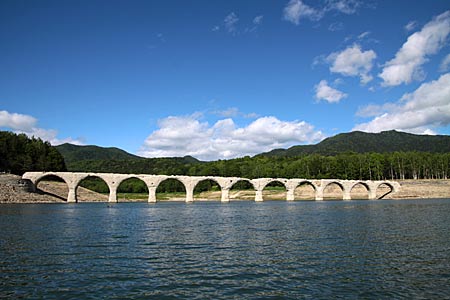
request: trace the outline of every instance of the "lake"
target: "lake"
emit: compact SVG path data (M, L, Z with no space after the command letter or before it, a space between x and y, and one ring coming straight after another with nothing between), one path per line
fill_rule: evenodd
M0 298L19 298L89 299L108 298L187 299L373 299L412 298L441 299L450 297L450 199L429 200L301 201L292 202L272 201L257 203L253 201L176 203L137 203L17 204L0 206Z

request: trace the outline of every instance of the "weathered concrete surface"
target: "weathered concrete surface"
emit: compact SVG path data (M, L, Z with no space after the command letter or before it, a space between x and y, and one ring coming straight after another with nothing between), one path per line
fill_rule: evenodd
M343 200L351 200L351 190L358 184L363 185L368 190L369 199L376 199L377 189L382 185L390 186L392 194L398 192L401 185L394 181L369 181L347 180L327 179L319 180L297 179L271 178L262 178L250 180L245 178L233 177L184 176L149 175L143 174L124 174L102 173L49 172L26 172L21 178L30 180L36 186L43 179L48 176L56 176L64 180L69 189L67 198L67 202L77 202L76 190L81 181L88 177L98 177L105 181L109 188L109 202L117 202L117 189L121 182L130 178L136 178L141 180L147 185L149 192L148 202L156 202L156 190L160 183L168 179L174 179L180 181L184 186L186 190L186 202L194 202L193 192L198 183L205 180L211 180L216 182L221 188L221 202L230 202L229 192L233 185L240 181L246 181L252 184L256 192L255 201L263 201L263 190L270 182L279 182L285 186L287 193L286 201L293 201L296 187L302 184L308 184L315 190L315 200L323 200L324 195L324 191L329 185L334 184L338 185L342 190L343 194Z

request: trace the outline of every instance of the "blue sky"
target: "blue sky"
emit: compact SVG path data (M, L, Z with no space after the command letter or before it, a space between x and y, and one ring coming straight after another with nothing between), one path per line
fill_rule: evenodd
M450 134L450 1L361 1L357 0L225 1L38 1L2 0L0 4L0 129L21 132L48 140L54 145L66 142L118 147L135 154L150 157L191 155L204 160L233 158L294 145L316 143L326 137L354 130L373 132L393 129L422 134Z

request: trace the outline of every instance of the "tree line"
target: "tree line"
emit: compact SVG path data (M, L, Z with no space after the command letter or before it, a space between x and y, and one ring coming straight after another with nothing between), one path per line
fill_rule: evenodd
M20 175L27 171L66 171L66 167L63 156L59 153L57 149L50 145L50 143L34 137L30 138L24 134L17 134L5 131L0 131L0 172L5 172Z
M419 179L448 179L450 166L450 153L406 152L394 152L392 153L343 153L332 156L313 154L294 157L273 157L257 156L207 162L199 162L187 163L182 159L149 159L116 161L112 160L82 161L71 165L70 170L84 172L107 172L166 175L209 176L240 177L251 179L267 177L268 178L289 178L325 179L330 178L354 180L384 180ZM126 185L127 192L143 192L146 188L141 181L131 182ZM161 186L162 191L169 192L182 190L182 186L175 182L168 182ZM198 188L205 190L211 188L211 183L205 182Z

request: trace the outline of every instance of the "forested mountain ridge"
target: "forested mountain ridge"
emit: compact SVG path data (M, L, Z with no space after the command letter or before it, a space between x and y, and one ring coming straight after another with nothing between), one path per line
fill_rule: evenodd
M117 160L138 159L142 159L141 157L131 154L121 149L113 147L103 147L92 145L82 146L67 143L56 146L56 148L64 157L66 163L69 164L75 162L86 160Z
M343 133L330 137L315 145L306 145L294 146L287 149L276 149L266 153L258 154L262 156L273 157L281 156L291 157L308 154L335 155L346 152L363 153L380 153L417 151L418 152L443 153L450 152L450 136L442 135L418 135L391 130L378 133L369 133L357 131L347 133Z

